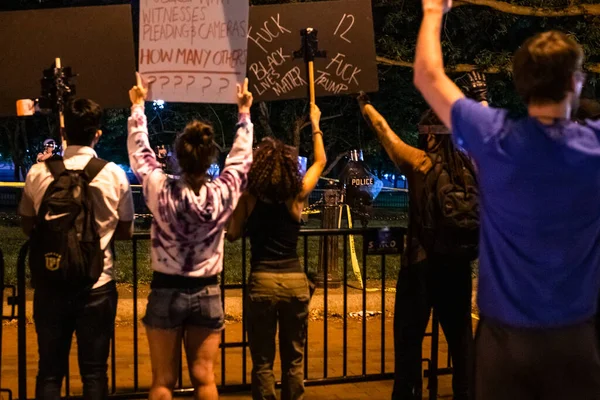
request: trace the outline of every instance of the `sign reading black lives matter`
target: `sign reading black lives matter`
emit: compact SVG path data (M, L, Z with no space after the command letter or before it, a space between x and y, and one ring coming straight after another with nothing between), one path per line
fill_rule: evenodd
M293 53L302 47L301 30L310 27L318 31L319 49L326 51L326 58L315 58L315 87L317 96L326 96L356 93L362 90L366 92L374 92L378 90L378 83L371 0L343 0L281 5L256 6L250 7L250 24L248 36L248 76L255 99L263 101L302 98L307 98L307 81L306 64L302 58L294 59Z

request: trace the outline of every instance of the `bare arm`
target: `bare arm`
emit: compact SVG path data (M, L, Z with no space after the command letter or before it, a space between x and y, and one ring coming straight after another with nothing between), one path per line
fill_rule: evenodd
M458 87L446 74L444 70L440 38L443 14L449 9L452 0L422 0L424 14L417 41L414 69L414 83L427 102L436 113L447 128L451 129L451 110L454 103L465 96Z
M236 208L233 213L228 226L226 236L227 240L231 242L235 241L242 237L247 218L248 218L248 202L250 194L246 191L241 197Z
M313 163L306 173L303 180L303 187L301 192L298 197L299 201L305 201L316 186L327 162L325 149L324 148L323 135L319 125L321 113L316 104L311 104L310 116L313 135L313 145L314 159Z
M403 142L389 126L387 122L369 102L368 97L362 92L359 99L360 110L367 123L376 134L379 140L390 158L401 170L406 171L410 170L426 172L431 168L431 161L424 151L415 148Z

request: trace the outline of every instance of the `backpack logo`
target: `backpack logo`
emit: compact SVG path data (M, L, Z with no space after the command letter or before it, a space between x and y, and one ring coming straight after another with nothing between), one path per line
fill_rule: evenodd
M45 256L45 262L46 268L50 271L55 271L59 269L61 259L61 255L57 253L46 253Z
M59 219L64 217L70 215L69 213L64 213L55 215L51 215L50 212L47 212L45 216L45 220L47 221L51 221Z

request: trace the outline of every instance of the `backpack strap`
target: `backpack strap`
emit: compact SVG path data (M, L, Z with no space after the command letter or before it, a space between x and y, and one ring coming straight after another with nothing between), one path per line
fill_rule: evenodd
M53 176L54 180L57 180L60 176L66 169L62 157L58 155L54 155L45 161L46 166Z
M88 163L85 167L83 171L87 178L90 183L108 163L108 161L98 158L92 157Z

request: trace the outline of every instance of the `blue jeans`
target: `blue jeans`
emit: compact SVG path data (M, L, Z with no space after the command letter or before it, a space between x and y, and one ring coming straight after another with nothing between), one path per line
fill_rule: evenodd
M143 323L149 328L170 330L185 326L192 326L209 329L215 331L221 331L224 326L224 311L222 305L220 285L215 284L202 287L190 288L153 288L149 294L146 314L143 319Z
M304 380L303 359L308 318L308 308L310 297L308 280L305 273L287 273L255 272L250 275L248 286L249 304L248 313L248 333L253 364L252 375L252 400L276 400L273 366L275 355L275 339L277 332L277 326L279 322L279 341L282 375L282 400L300 400L304 398Z
M77 335L78 351L78 359L83 386L83 397L87 400L106 399L108 395L107 361L109 354L110 342L113 336L118 296L114 280L101 287L76 293L67 293L48 290L36 289L34 296L34 320L37 334L39 351L39 364L36 385L36 400L60 400L62 382L67 372L69 356L73 333Z

